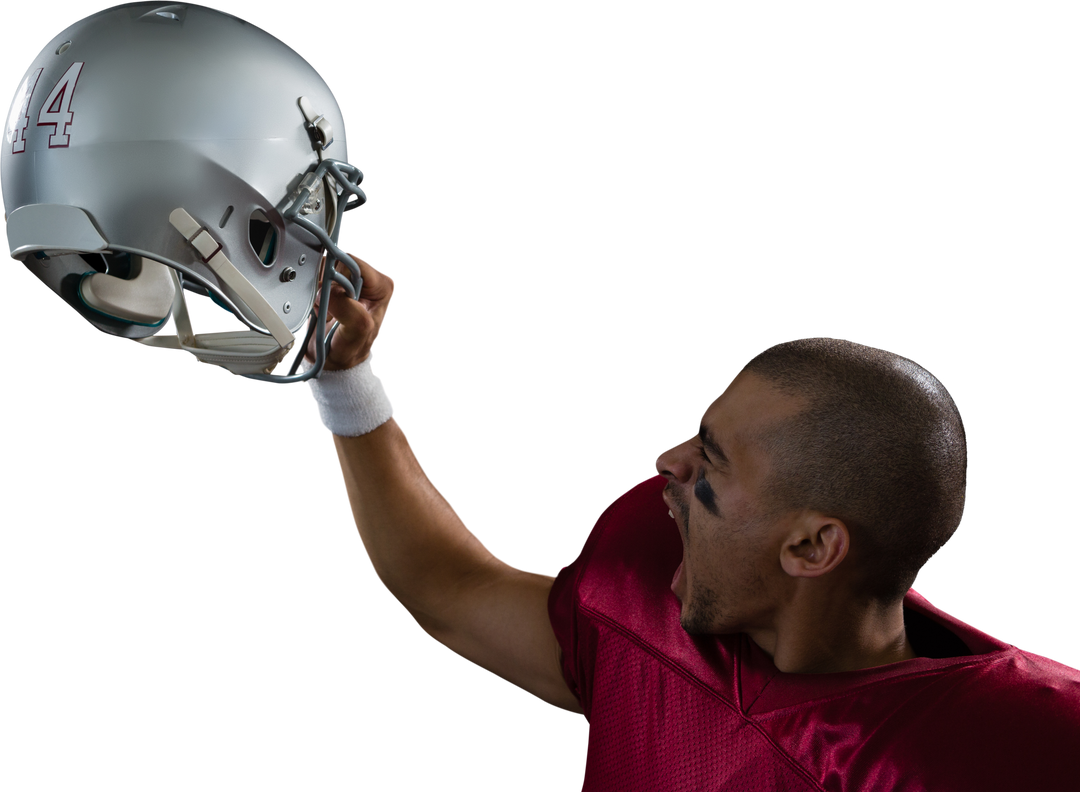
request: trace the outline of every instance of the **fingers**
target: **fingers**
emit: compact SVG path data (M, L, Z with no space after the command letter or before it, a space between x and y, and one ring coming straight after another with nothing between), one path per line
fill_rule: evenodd
M339 323L327 352L326 370L350 368L365 360L378 333L393 289L393 281L359 258L350 256L362 273L363 283L359 300L352 299L346 289L336 282L331 283L327 300L327 313ZM347 265L339 261L334 263L337 271L349 277L349 269ZM314 358L314 337L307 351L308 356ZM321 295L316 293L316 306ZM326 265L325 257L321 266Z
M390 311L390 306L397 292L397 282L391 274L380 269L362 256L358 256L351 251L346 251L360 269L361 276L364 280L364 284L360 291L360 301L369 312L373 319L377 331L375 340L382 331L382 327L387 321L387 315Z
M378 315L380 319L393 292L393 281L387 276L377 270L365 261L349 253L352 259L359 267L363 283L359 299L370 310ZM339 272L348 275L348 266L337 261L336 266Z
M386 275L380 272L363 260L350 254L351 259L357 266L360 271L363 282L358 298L370 308L381 304L385 311L385 304L393 294L393 281ZM348 265L340 261L335 261L335 268L338 273L352 280L352 274ZM325 254L320 264L318 282L321 283L323 270L327 260Z
M368 333L373 334L377 331L375 319L371 312L362 303L350 298L343 287L335 283L331 287L328 302L328 314L342 326L338 333L345 331L347 337L356 338Z

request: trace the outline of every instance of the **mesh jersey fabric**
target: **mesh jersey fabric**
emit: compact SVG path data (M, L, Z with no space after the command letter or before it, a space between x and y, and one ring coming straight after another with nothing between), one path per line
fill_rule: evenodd
M720 790L738 792L874 790L980 790L1080 790L1080 773L1072 756L1080 747L1080 672L1005 644L941 612L912 591L905 599L905 622L919 658L861 671L817 675L779 673L769 656L744 635L690 636L680 627L678 602L668 587L682 556L682 541L662 499L664 479L658 476L634 488L603 513L578 559L558 575L549 598L550 619L563 652L563 674L591 723L583 792L685 790Z

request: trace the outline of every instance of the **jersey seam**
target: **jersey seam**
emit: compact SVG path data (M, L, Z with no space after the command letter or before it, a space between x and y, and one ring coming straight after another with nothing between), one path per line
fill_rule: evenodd
M694 674L677 662L661 654L653 647L635 634L607 616L579 602L578 606L581 612L626 639L669 668L697 688L735 712L743 723L754 729L773 749L797 775L819 792L826 792L825 788L800 764L767 733L760 724L745 714L735 703L728 700L707 685Z

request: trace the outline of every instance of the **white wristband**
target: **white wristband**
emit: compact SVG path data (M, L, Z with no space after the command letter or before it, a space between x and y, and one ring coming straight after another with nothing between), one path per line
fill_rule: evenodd
M392 408L379 379L371 372L370 354L365 361L350 369L333 371L322 371L319 377L308 380L319 408L323 424L336 435L350 437L366 434L388 421L392 415Z

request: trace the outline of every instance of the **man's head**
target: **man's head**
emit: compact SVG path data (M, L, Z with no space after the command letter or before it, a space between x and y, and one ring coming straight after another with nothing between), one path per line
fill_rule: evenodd
M690 632L728 632L766 625L795 593L801 581L822 580L847 596L888 606L902 597L927 559L952 535L962 515L966 475L966 447L962 421L951 398L940 381L912 361L877 349L831 339L809 339L777 345L753 359L704 415L699 436L663 454L656 467L670 480L664 494L684 535L684 563L672 586L682 602L682 623Z

